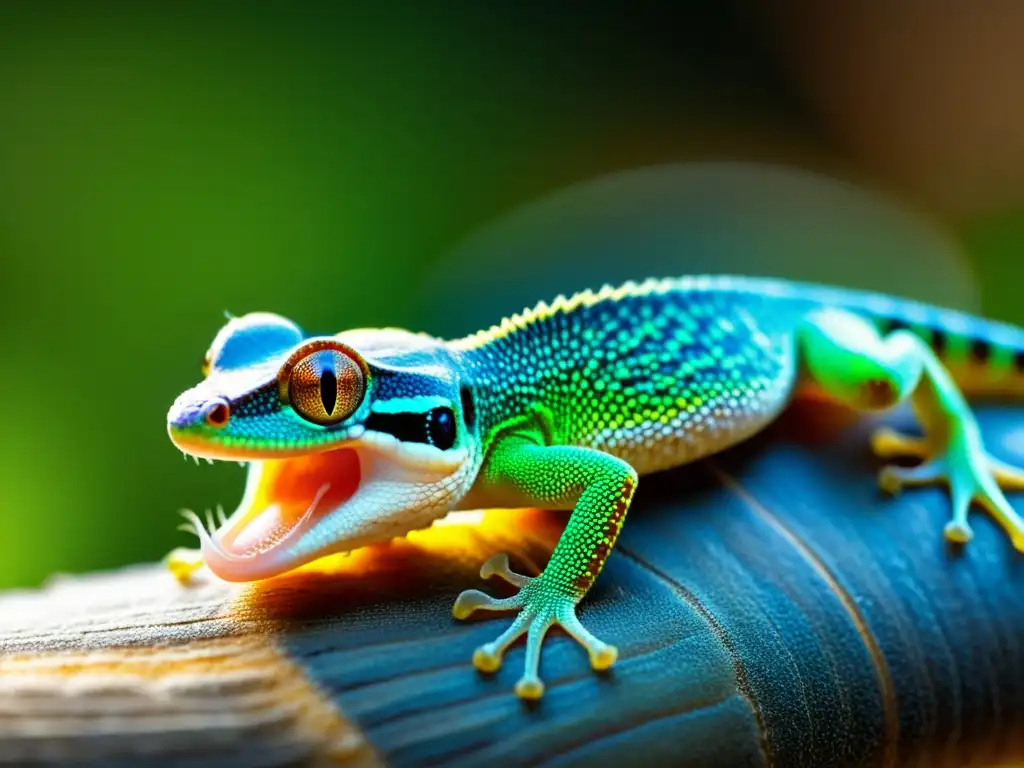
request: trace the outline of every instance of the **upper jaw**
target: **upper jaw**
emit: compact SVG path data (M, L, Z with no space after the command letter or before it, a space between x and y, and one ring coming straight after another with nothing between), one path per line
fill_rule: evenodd
M168 425L168 434L173 444L184 453L199 458L215 460L248 462L252 461L290 459L336 450L352 444L362 436L364 428L358 425L332 433L330 441L298 443L288 446L255 448L251 446L225 444L200 432L178 428L173 425Z
M228 398L206 394L201 385L179 397L172 406L167 417L168 435L173 444L186 454L212 460L250 461L294 458L338 449L359 440L366 430L359 422L322 431L309 426L301 439L293 439L287 444L271 445L269 440L247 442L244 437L246 429L235 431L230 424L224 428L217 428L206 423L206 414L221 403L230 408ZM276 420L264 425L265 431L272 433L276 430L295 432L294 425L286 415L280 413Z

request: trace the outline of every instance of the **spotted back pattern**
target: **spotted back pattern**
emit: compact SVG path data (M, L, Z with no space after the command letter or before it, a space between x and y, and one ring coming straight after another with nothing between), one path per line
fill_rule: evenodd
M540 402L554 417L556 443L596 448L624 459L642 474L684 463L744 439L770 421L784 406L795 382L793 332L805 302L782 303L765 291L752 291L737 283L732 291L724 291L722 282L710 278L704 281L661 281L584 293L538 307L496 327L453 344L463 350L463 364L474 387L480 413L489 416L482 433L499 426L504 419L523 412Z

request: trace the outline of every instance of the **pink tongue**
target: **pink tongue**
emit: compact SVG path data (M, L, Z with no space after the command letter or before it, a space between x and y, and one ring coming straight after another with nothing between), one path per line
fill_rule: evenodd
M251 556L265 553L291 535L301 523L311 526L323 516L344 503L357 491L361 476L358 452L351 449L338 450L281 460L267 460L250 469L250 473L259 472L247 481L245 508L235 512L228 524L217 531L218 543L225 552L237 556ZM250 481L257 483L255 488L249 488Z
M260 552L269 548L285 537L289 530L288 525L281 514L280 504L272 504L253 518L224 533L220 542L222 547L229 553L240 556Z

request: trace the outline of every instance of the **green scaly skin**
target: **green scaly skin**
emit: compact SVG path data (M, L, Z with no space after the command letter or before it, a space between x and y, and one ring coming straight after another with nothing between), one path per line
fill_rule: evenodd
M231 581L265 578L329 553L347 550L423 527L453 509L532 506L573 511L545 570L533 579L509 571L507 556L497 555L483 564L482 577L496 575L520 588L514 597L498 600L474 589L459 595L452 612L460 619L479 609L520 611L508 630L473 654L477 668L493 672L514 640L527 633L525 672L515 689L524 699L541 697L540 650L546 631L557 622L585 647L596 670L615 663L616 649L589 634L576 617L576 607L597 579L622 529L639 476L687 463L742 441L768 425L790 401L810 390L860 411L881 411L909 399L923 428L923 438L881 431L872 442L882 456L912 455L925 460L915 468L885 467L878 478L886 490L943 481L951 487L954 513L944 532L951 541L969 541L968 507L978 501L1006 529L1016 549L1024 551L1024 525L1000 489L1024 487L1024 472L989 457L963 394L1015 393L1024 389L1024 330L882 295L754 278L702 276L606 288L539 306L486 331L449 342L394 329L349 331L333 337L309 337L285 318L262 314L231 320L210 347L207 379L178 398L169 415L170 438L188 454L251 461L245 499L235 514L214 532L197 525L203 562L216 574ZM175 557L171 565L184 575L194 567ZM296 483L309 490L294 499Z

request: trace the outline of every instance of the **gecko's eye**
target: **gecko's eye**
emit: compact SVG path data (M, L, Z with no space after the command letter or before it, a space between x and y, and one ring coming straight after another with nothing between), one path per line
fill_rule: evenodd
M362 368L350 357L337 349L321 349L303 357L291 367L288 379L288 397L293 409L306 420L323 425L330 425L342 421L354 412L362 400L366 388Z

